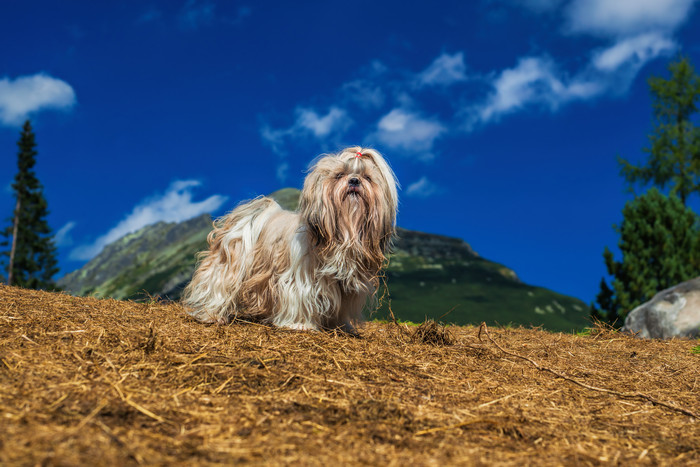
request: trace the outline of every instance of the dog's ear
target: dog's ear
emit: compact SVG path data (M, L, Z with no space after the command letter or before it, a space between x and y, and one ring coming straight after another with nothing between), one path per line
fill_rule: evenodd
M329 217L328 209L333 209L329 205L328 200L324 198L323 176L319 167L315 165L305 180L300 199L298 210L307 225L308 232L315 246L325 245L331 240L332 232L332 227L328 225Z

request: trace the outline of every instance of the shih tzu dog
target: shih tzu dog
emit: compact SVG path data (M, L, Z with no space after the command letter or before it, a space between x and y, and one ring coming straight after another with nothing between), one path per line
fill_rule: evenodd
M200 261L191 281L184 290L183 303L189 313L202 322L227 323L234 319L262 321L276 326L304 330L340 328L348 332L356 332L353 325L361 321L363 307L375 304L380 272L385 263L394 234L398 200L396 177L385 159L375 150L352 146L335 154L322 155L313 165L304 183L298 210L294 212L283 210L272 198L260 197L241 205L214 223L214 230L208 235L209 250L199 254Z

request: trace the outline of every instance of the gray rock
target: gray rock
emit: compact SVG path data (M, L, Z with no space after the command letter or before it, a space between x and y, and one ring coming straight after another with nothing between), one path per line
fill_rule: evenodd
M700 277L698 277L669 288L658 293L649 301L639 306L630 312L626 318L622 330L627 332L636 333L638 337L647 338L700 337Z

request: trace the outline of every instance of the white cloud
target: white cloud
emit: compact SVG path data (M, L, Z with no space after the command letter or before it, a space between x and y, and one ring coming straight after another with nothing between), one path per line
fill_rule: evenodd
M381 87L367 80L354 80L343 85L341 90L344 96L358 105L363 109L367 110L380 108L384 104L386 96Z
M485 123L498 120L502 116L520 111L530 107L544 108L551 111L556 111L562 106L575 101L594 99L604 95L617 95L625 93L643 66L651 60L660 56L670 54L676 47L674 42L661 34L651 33L622 39L608 47L593 51L589 63L572 74L566 73L549 57L522 57L515 66L496 73L487 83L493 89L485 100L463 111L467 115L466 128L471 129L477 123Z
M486 122L496 119L500 116L520 110L529 105L545 106L551 110L556 110L562 104L574 100L591 98L601 93L604 89L601 83L593 79L587 79L582 76L578 76L567 80L551 59L540 57L526 57L520 59L515 67L501 71L491 83L493 90L485 102L472 109L473 116L477 121Z
M54 242L57 247L62 247L69 246L73 244L73 240L70 234L71 230L75 227L76 223L73 221L69 221L55 233L54 238Z
M606 72L612 72L627 64L640 67L649 61L661 55L667 54L675 50L676 44L670 39L659 33L649 33L623 39L608 48L595 52L592 58L592 65L597 69Z
M535 57L529 57L520 60L514 68L503 70L493 82L494 91L481 111L480 116L483 121L489 120L495 116L517 110L533 100L547 96L547 92L556 81L551 70L551 62Z
M303 137L314 138L325 143L337 143L351 125L357 125L357 131L367 135L363 140L364 144L388 147L418 159L428 160L434 157L434 146L448 134L454 121L462 124L458 131L471 131L478 125L497 122L502 116L535 109L554 112L571 103L618 96L626 94L644 66L652 60L669 55L678 48L673 34L689 17L698 0L486 0L487 3L499 2L547 16L548 22L559 20L561 25L551 34L564 34L563 40L580 41L570 35L595 36L579 44L590 47L579 57L568 56L564 61L545 53L515 58L512 66L487 73L476 72L467 67L463 52L437 54L428 67L418 72L396 69L375 61L335 91L335 102L340 102L325 114L306 108L295 108L295 121L290 127L275 129L268 126L261 126L261 137L277 154L284 155L284 146L289 140ZM425 117L428 108L437 102L443 110L460 102L469 102L455 114L456 120L446 120L444 112ZM442 87L438 93L425 92L431 87ZM278 179L285 176L284 164L278 171ZM375 129L367 126L376 121ZM478 88L485 83L486 91ZM352 111L353 120L345 109Z
M412 197L425 198L437 194L441 191L439 187L434 183L429 180L425 175L418 180L408 186L404 192L407 196Z
M689 16L695 0L573 0L566 9L567 31L574 33L584 33L607 37L629 36L654 31L661 31L669 33L682 24Z
M566 24L565 30L570 33L596 35L610 42L604 47L591 51L589 62L578 70L570 74L565 73L551 59L542 57L522 57L515 67L499 71L489 83L493 90L486 101L467 110L467 128L473 127L474 123L492 121L503 115L522 110L529 106L541 106L555 112L561 105L574 101L595 98L604 95L618 95L625 94L643 66L653 59L670 54L678 48L671 35L690 15L694 0L572 0L563 10ZM525 6L540 12L558 7L558 1L532 0L526 2Z
M320 115L313 109L298 107L295 111L296 116L294 124L288 128L274 129L267 125L262 126L260 132L262 138L273 150L276 154L284 155L284 146L287 140L297 138L312 137L318 140L322 140L341 135L354 123L346 111L337 107L330 107L329 111L324 115Z
M268 124L263 124L260 129L260 135L264 142L268 144L275 153L280 154L284 154L284 139L292 134L288 129L272 129Z
M422 117L419 113L397 107L381 118L377 124L377 130L367 140L372 144L377 143L412 154L416 154L423 160L433 159L432 149L435 142L441 135L447 131L446 127L436 119Z
M297 117L296 124L298 128L308 130L317 138L324 138L335 131L344 131L351 123L346 111L335 107L331 107L326 115L320 117L314 110L301 108L297 110Z
M283 162L277 166L276 172L276 176L279 182L283 184L285 183L288 176L289 168L289 163L287 162Z
M0 123L7 125L20 125L32 113L47 109L68 109L74 106L76 102L75 92L69 84L61 80L42 73L29 76L22 76L12 80L5 78L0 79Z
M75 248L70 254L70 258L76 260L89 260L99 254L105 246L119 239L125 235L136 231L146 226L160 221L171 222L180 222L202 214L215 211L229 198L225 196L215 195L201 201L193 201L192 189L202 184L196 180L180 180L172 183L163 194L145 200L139 204L121 221L105 234L99 237L91 244Z
M452 55L444 53L435 59L430 66L417 76L417 82L419 86L447 86L467 79L463 53L459 52Z

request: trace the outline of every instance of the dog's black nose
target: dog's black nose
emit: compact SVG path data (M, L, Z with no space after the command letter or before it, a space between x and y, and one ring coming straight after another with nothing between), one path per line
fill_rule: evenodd
M350 178L348 182L350 186L359 186L360 182L359 178L353 177L354 178Z

